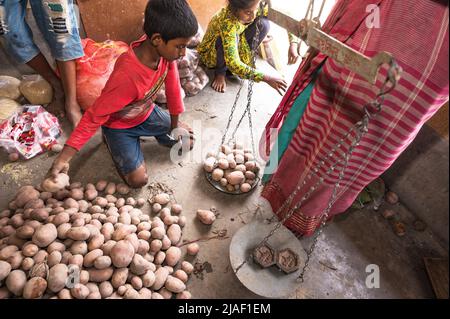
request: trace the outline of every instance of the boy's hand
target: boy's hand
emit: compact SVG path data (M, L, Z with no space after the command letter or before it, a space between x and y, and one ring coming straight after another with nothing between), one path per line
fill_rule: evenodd
M77 152L77 150L73 148L68 146L64 146L63 150L61 152L55 160L47 174L47 177L50 177L55 178L59 173L63 173L67 174L70 166L69 163L71 159Z
M295 42L292 42L290 45L288 53L288 64L291 65L296 64L299 58L300 57L298 52L299 44Z
M279 94L282 95L284 94L287 88L287 84L285 80L281 78L275 77L269 75L265 75L263 81L265 82L275 89L276 89Z

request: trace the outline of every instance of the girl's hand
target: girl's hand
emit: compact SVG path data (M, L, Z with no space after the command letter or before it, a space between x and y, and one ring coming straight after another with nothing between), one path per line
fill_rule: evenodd
M298 50L299 44L295 42L293 42L292 44L291 42L288 52L288 64L291 65L296 64L300 56L299 57Z
M287 88L287 84L285 80L281 78L277 77L274 77L269 75L265 75L263 81L270 85L273 88L281 95L283 95L285 92Z

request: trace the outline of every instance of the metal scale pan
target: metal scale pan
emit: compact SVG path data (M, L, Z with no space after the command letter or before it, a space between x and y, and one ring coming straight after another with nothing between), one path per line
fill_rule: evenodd
M240 282L251 291L258 295L269 298L286 298L296 290L300 284L297 280L306 259L306 253L301 243L286 227L282 226L269 240L269 245L277 250L288 248L295 252L299 257L299 269L287 275L275 266L267 268L263 268L251 259L236 272L237 268L248 258L255 248L272 229L274 224L269 224L261 220L256 220L244 226L237 231L233 237L230 244L230 260L232 268Z
M228 194L235 195L243 195L251 193L258 185L260 181L260 177L256 177L255 182L254 182L250 191L246 193L239 191L230 192L218 182L214 181L212 178L212 174L205 171L205 176L209 183L215 188L221 192Z

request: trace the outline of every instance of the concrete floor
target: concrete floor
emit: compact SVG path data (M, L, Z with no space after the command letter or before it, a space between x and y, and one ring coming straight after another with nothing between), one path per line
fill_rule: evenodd
M296 289L290 294L291 298L435 298L426 273L423 257L448 257L448 243L437 238L430 226L423 232L415 231L411 225L417 218L416 212L408 210L402 203L395 208L407 226L407 234L403 237L397 237L392 230L390 223L378 213L368 208L339 216L326 227L310 263L310 268L306 275L304 284L298 284ZM234 233L255 218L269 218L272 214L270 207L259 195L261 186L249 195L236 197L223 194L212 188L205 179L200 163L188 158L178 163L172 163L167 149L160 146L154 141L144 141L143 146L151 183L162 183L172 190L176 201L183 205L187 221L183 236L184 240L189 241L214 236L219 232L226 231L226 237L200 242L201 250L193 262L204 266L202 271L191 277L188 287L194 298L225 298L236 299L261 298L242 285L231 269L229 259L229 244ZM8 163L6 152L0 152L0 210L5 208L20 186L41 183L55 156L47 153L25 162ZM225 128L231 106L238 88L237 84L230 84L228 92L224 94L216 93L209 87L196 96L185 100L187 108L181 119L193 125L195 120L201 120L202 127ZM72 161L70 173L71 180L86 183L104 179L116 182L121 182L108 153L98 133ZM281 99L278 95L265 84L257 84L255 88L253 109L255 135L258 139L262 129ZM213 206L217 208L219 217L212 227L201 225L194 217L197 209L208 209ZM372 264L379 265L381 278L380 288L370 289L366 287L366 267ZM29 72L26 68L18 69L0 53L1 74L17 76L22 72ZM211 141L208 136L198 136L195 150L206 151ZM146 187L133 193L146 198L152 189ZM308 248L312 239L301 239L304 248ZM244 105L238 107L237 113L241 115ZM68 129L67 123L63 120L64 129ZM243 132L249 128L243 125ZM264 62L261 67L268 69ZM61 138L62 142L66 139L66 135ZM449 198L440 198L443 202ZM143 209L148 210L147 203ZM419 186L416 191L421 191Z

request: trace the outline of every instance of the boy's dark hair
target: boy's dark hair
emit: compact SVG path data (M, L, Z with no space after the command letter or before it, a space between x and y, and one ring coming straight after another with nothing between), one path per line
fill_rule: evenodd
M228 0L230 8L235 12L239 10L242 10L250 8L252 4L256 2L258 0Z
M198 31L198 22L188 3L184 0L150 0L146 7L145 14L144 31L149 38L154 34L159 33L165 42L178 38L189 38L195 36Z

